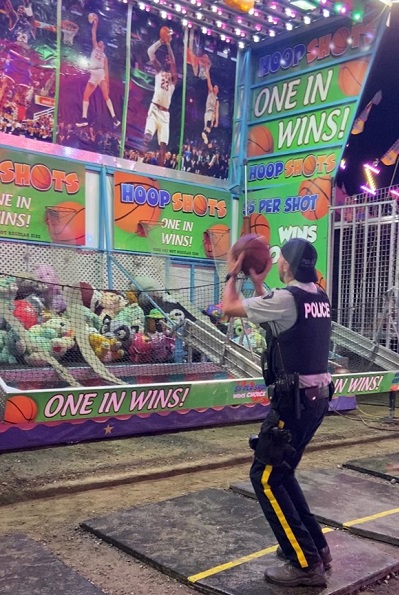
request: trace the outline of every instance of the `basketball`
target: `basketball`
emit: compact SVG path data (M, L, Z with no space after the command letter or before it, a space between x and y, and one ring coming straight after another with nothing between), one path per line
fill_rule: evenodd
M89 23L91 24L95 21L98 21L98 15L95 13L89 13L88 18Z
M160 30L159 36L162 43L170 43L171 41L172 33L169 27L165 26L163 26Z
M20 424L34 421L38 412L38 408L34 400L24 395L15 395L6 400L3 422L11 424Z
M307 177L309 177L313 175L316 169L317 161L316 162L316 157L313 155L308 155L303 161L303 175Z
M32 167L31 172L31 176L30 181L33 188L40 191L45 191L49 190L52 184L52 174L48 167L42 164L37 164Z
M321 177L305 180L300 185L298 195L303 196L317 194L318 196L314 210L307 210L301 213L307 220L317 220L327 215L329 211L332 187L331 176L327 175Z
M258 125L250 129L248 134L247 151L247 157L257 157L266 154L274 152L274 140L272 135L269 129L264 126Z
M269 243L271 234L270 225L266 217L262 214L256 213L252 213L249 217L249 222L248 233L257 235L263 237L267 243ZM244 222L241 229L241 236L245 235L244 226Z
M150 222L149 223L158 221L161 211L160 206L152 206L147 203L139 204L136 202L121 202L120 197L120 191L117 185L114 201L114 221L116 226L121 229L130 233L137 233L137 226L140 221ZM157 180L143 176L134 176L133 181L133 186L141 192L149 193L147 192L152 189L158 191L160 187Z
M223 224L216 224L203 232L203 244L206 257L223 260L227 258L230 246L230 228Z
M56 205L46 207L46 222L52 242L56 243L72 245L85 245L85 207L79 203L71 201L67 201Z
M203 216L207 214L208 208L208 203L207 198L203 195L199 194L194 197L193 204L193 210L195 214L199 216Z
M347 96L356 96L361 92L364 79L366 75L368 67L368 60L364 59L359 59L347 62L340 65L338 77L338 85L342 92Z
M255 234L247 234L242 236L232 247L231 252L234 259L237 259L243 251L245 255L242 264L242 272L248 276L252 267L257 273L261 273L271 261L270 248L264 238Z
M351 31L346 27L340 27L334 34L331 41L331 51L334 56L339 56L345 53L349 45L349 40L351 36Z
M320 271L316 269L316 271L318 279L316 283L325 291L326 291L326 280L325 278Z

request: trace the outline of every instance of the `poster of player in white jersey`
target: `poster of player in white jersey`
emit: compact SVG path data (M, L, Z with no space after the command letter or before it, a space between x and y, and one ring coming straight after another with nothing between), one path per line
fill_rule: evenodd
M126 61L126 38L127 6L117 2L107 5L101 0L83 0L78 3L73 0L63 0L62 8L63 20L61 24L63 35L61 46L61 64L57 143L80 149L93 151L119 157L121 150L121 138Z
M140 11L134 8L134 18L132 22L131 61L131 74L127 121L127 131L125 149L125 158L157 166L174 168L178 167L177 157L179 150L182 116L182 81L184 50L184 32L179 22L171 23L156 17L149 19Z
M4 0L0 4L0 131L29 138L51 142L53 135L54 121L56 66L56 18L57 0Z
M187 49L186 53L187 67L184 139L181 158L183 171L224 179L228 178L229 161L231 150L231 145L234 111L234 95L236 68L236 47L221 40L203 35L200 30L192 28L188 31Z

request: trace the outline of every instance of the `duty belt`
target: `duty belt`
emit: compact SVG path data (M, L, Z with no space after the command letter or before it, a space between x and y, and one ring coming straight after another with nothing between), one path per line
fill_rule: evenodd
M310 400L314 400L328 398L330 394L330 389L328 384L327 386L321 387L314 387L304 388L300 389L300 393Z

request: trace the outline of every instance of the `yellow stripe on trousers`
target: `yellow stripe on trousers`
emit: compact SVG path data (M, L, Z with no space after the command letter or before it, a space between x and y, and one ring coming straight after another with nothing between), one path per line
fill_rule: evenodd
M308 563L302 549L299 544L279 504L276 499L268 482L271 473L273 469L273 466L267 465L262 475L261 481L264 491L264 493L275 513L287 537L297 556L301 568L308 568Z

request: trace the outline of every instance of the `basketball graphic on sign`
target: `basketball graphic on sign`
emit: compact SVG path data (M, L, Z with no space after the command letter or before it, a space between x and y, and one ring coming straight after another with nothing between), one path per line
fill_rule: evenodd
M332 187L331 176L326 175L321 177L305 180L300 185L298 195L303 196L307 196L317 195L315 206L314 210L307 210L301 213L307 220L317 220L327 215L329 211Z
M340 65L338 77L338 84L342 92L347 96L355 96L360 94L367 71L368 67L368 60L364 59L360 59L347 62Z
M248 133L247 152L247 157L255 157L274 152L274 140L272 134L268 128L264 126L258 125L250 129Z
M246 228L244 222L241 229L240 237L247 233L258 235L262 236L269 244L271 234L270 225L267 219L263 214L257 213L252 213L249 217L249 226ZM248 228L248 232L244 230Z
M6 423L15 425L34 421L38 412L38 408L35 401L30 397L23 395L16 395L7 399L5 407L3 422Z
M116 188L116 193L114 203L114 220L117 227L125 231L132 233L136 233L139 222L154 223L159 220L161 210L158 204L157 197L160 187L157 180L143 176L134 176L134 180L128 184L132 187L131 195L132 201L126 202L122 202L121 189L121 183ZM151 206L150 202L157 206ZM150 198L149 203L146 198Z
M85 208L82 204L72 201L66 201L55 205L46 207L46 212L45 219L52 242L61 244L78 245L85 245Z
M227 258L228 253L230 246L230 228L223 224L216 224L203 232L203 244L205 253L207 258L211 258L223 260Z

